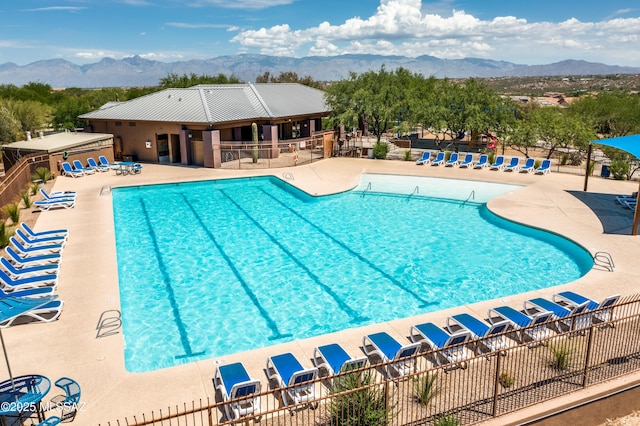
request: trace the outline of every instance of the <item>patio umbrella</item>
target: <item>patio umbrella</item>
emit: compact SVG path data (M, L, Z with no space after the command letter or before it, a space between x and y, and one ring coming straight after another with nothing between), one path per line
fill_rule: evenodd
M36 309L56 299L58 295L49 295L37 298L10 296L6 296L0 297L0 323L2 323ZM4 354L4 355L12 386L14 386L12 373L10 367L10 365L1 329L8 326L0 326L0 340Z

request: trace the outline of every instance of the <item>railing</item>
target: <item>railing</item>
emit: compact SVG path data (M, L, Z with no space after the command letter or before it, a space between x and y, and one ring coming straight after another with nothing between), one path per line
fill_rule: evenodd
M24 156L13 165L7 172L4 177L0 182L0 206L4 206L15 200L19 195L32 181L32 175L38 167L44 167L49 168L49 154L44 155L40 155Z
M314 383L315 399L306 404L283 406L278 401L279 391L265 391L260 394L261 412L241 418L245 425L252 421L270 425L339 424L386 424L390 425L433 424L449 418L452 424L475 424L583 389L596 384L640 370L640 294L619 301L604 322L575 321L579 316L563 318L574 320L574 324L586 324L583 328L570 329L553 321L546 324L550 335L537 341L520 341L514 329L503 334L511 344L501 351L478 354L484 339L469 341L464 348L470 356L461 364L438 365L435 361L436 352L429 350L414 356L415 367L412 373L402 377L386 378L384 364L378 364L328 377L322 377ZM128 417L105 425L216 425L232 423L225 416L225 403L217 392L215 401L203 400L179 405L145 415ZM366 414L370 421L362 420Z

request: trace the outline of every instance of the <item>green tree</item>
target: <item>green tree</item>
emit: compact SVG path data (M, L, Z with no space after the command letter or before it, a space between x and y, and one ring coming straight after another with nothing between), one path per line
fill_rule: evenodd
M159 85L162 89L171 88L186 88L201 84L237 84L244 82L233 75L229 77L221 73L216 76L202 75L196 75L195 73L179 75L175 73L171 73L166 77L161 79Z
M86 126L87 124L86 120L79 119L78 116L93 110L88 100L84 97L78 98L70 98L62 102L57 105L51 121L53 126L57 130L71 130Z
M539 107L531 109L530 122L537 139L544 141L545 146L548 150L547 158L550 158L555 151L559 148L576 148L582 153L586 151L590 140L595 139L595 134L592 128L583 118L575 114L569 114L566 110L550 107Z
M299 77L298 74L292 71L285 71L280 73L277 77L273 75L268 71L261 75L256 78L255 83L297 83L312 87L319 89L323 89L323 84L314 80L309 76Z
M0 101L0 143L4 144L14 142L20 139L21 126L19 120L14 115L12 111L8 106L6 101Z
M19 101L9 102L9 107L12 111L15 118L20 122L21 130L24 132L29 131L33 133L46 127L53 109L49 106L37 101L28 100L30 101Z

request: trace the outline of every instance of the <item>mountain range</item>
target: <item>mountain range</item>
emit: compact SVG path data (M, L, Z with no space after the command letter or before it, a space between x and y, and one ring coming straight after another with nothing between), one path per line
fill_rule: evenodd
M157 86L160 80L172 73L180 75L193 73L197 75L232 75L244 81L251 82L266 72L276 77L282 72L294 72L300 77L308 76L317 81L336 81L348 77L350 72L361 73L372 70L377 72L383 65L388 71L401 67L419 74L441 78L544 76L630 74L640 73L640 67L616 66L577 60L568 60L545 65L525 65L487 59L471 58L451 60L427 56L413 58L398 56L370 55L313 56L300 58L247 54L222 56L204 60L165 62L149 60L136 56L119 59L105 58L95 63L80 65L62 59L42 60L22 66L9 62L0 65L0 84L12 84L20 86L30 82L46 83L55 88L77 87L81 88L106 87Z

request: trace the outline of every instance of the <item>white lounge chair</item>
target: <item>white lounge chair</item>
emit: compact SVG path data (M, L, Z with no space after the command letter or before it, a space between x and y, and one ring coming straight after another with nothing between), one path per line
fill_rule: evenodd
M368 360L367 357L352 358L339 344L334 343L316 347L314 350L312 359L315 365L319 370L324 369L328 375L334 375L344 371L363 368L366 364Z
M468 330L462 329L452 333L447 331L433 323L425 323L411 326L409 336L412 341L424 343L434 352L434 358L437 365L442 365L441 357L445 359L447 363L460 363L466 359L467 355L464 344L471 336Z
M363 337L362 345L364 353L368 356L376 356L383 362L388 363L385 368L387 376L390 378L394 377L394 371L399 377L414 372L416 368L416 355L421 347L421 343L414 343L406 345L402 345L384 331L379 333L371 334Z
M251 378L242 363L235 363L231 364L217 366L213 380L214 387L219 390L225 403L224 408L228 420L233 421L249 415L255 415L260 413L260 400L261 384L259 380Z
M277 384L282 402L284 406L294 404L312 403L315 398L315 383L318 373L318 368L305 369L291 352L283 354L269 357L266 364L266 373L269 380L274 380Z

